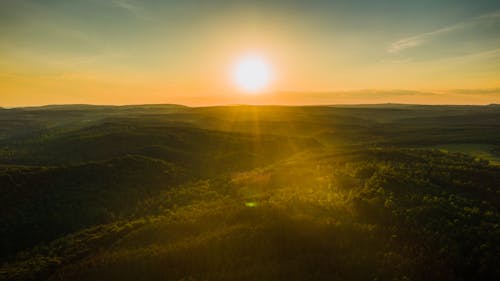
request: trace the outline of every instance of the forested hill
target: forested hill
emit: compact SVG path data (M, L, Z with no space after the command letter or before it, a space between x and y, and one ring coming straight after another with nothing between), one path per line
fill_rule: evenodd
M0 280L500 280L500 106L432 106L387 104L348 106L228 106L195 108L177 105L98 106L88 105L60 105L0 110Z

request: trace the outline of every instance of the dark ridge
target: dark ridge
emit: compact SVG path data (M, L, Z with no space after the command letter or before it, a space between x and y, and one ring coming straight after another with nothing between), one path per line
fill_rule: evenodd
M104 109L146 109L153 108L151 109L170 108L187 108L187 106L174 104L149 104L127 105L104 105L82 104L55 104L51 105L35 106L19 107L15 107L11 109L32 110L81 110Z

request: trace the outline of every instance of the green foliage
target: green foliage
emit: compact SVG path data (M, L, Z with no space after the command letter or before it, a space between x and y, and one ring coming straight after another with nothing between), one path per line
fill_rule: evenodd
M0 194L1 280L495 280L499 278L500 250L500 168L478 157L481 151L472 155L435 150L442 144L468 143L462 147L496 151L500 146L498 124L491 121L500 115L498 109L486 107L418 107L414 106L360 107L233 107L191 108L172 106L106 107L75 106L6 110L0 111L0 124L9 124L0 130Z

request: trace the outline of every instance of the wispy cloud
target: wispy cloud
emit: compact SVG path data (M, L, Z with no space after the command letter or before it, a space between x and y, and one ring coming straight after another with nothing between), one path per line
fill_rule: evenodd
M390 44L387 50L390 53L396 53L406 49L413 48L421 45L432 40L440 35L484 24L487 24L492 22L496 22L500 20L500 10L495 12L486 14L461 22L452 25L446 26L436 30L419 34L413 36L400 39Z
M132 0L113 0L112 3L119 8L125 10L133 15L137 18L144 20L150 21L153 20L151 16L146 12L144 8L134 1Z
M450 91L451 93L464 94L473 94L492 95L500 95L500 88L481 88L479 89L454 89Z

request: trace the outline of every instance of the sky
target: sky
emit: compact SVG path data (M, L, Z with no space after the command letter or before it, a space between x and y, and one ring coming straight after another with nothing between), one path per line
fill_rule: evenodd
M196 106L222 104L324 104L367 103L479 104L500 103L500 1L477 0L362 1L290 0L244 1L212 0L155 1L151 0L0 0L0 106L7 107L35 105L80 103L91 104L125 104L174 103ZM262 93L249 95L240 90L233 80L234 65L247 54L258 54L273 70L273 79Z

